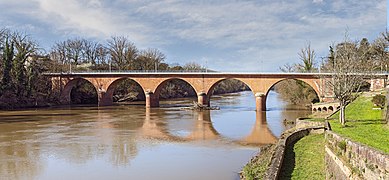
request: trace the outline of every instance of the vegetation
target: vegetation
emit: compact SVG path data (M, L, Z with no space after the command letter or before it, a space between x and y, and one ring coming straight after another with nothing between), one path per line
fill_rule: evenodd
M311 87L306 83L300 80L288 79L289 80L284 80L276 84L275 88L275 91L279 93L281 98L286 101L292 104L296 105L300 105L308 107L312 104L311 103L319 102L319 98L313 88Z
M309 107L311 104L319 101L319 98L314 89L304 82L300 80L290 79L281 81L274 86L274 90L279 93L281 98L291 104L296 105L301 105ZM301 52L298 53L300 61L300 63L295 64L291 65L287 64L283 67L279 68L284 72L317 72L318 69L315 66L315 61L316 55L315 51L311 47L309 43L306 47L301 49Z
M340 123L344 126L346 122L345 115L345 108L347 104L351 102L360 95L360 90L364 83L364 79L368 78L371 73L373 69L372 63L371 59L373 58L369 55L369 46L367 40L363 39L360 43L350 41L346 33L344 42L337 44L335 48L336 49L330 48L330 54L328 58L333 64L327 64L327 66L324 66L324 70L331 73L331 80L326 82L326 86L330 89L333 89L334 96L340 103L340 112L339 119ZM327 78L324 75L323 78Z
M354 141L356 141L367 145L380 150L386 153L389 153L389 138L389 127L385 123L383 119L383 110L374 109L374 105L371 100L374 99L370 96L359 96L354 102L350 103L347 107L346 116L348 120L349 118L347 125L344 127L338 122L333 119L338 118L339 113L335 114L330 121L332 130L337 133Z
M385 104L386 98L384 95L378 94L380 95L375 95L372 100L372 101L374 104L375 105L381 108L381 109L384 108Z
M281 170L280 179L325 179L325 169L324 154L325 156L324 148L325 142L323 134L312 134L304 137L298 141L292 146L288 146L285 152L285 156L283 164L283 169Z
M81 38L74 38L55 43L49 51L42 50L37 43L24 33L12 32L7 29L0 29L0 109L5 108L14 108L38 106L44 106L49 104L58 102L58 94L51 93L51 81L40 74L44 72L67 72L90 71L109 71L116 70L123 71L128 70L155 71L164 71L168 70L177 71L205 71L205 68L195 62L188 63L182 66L177 64L169 65L165 63L166 57L162 52L157 49L151 48L140 50L126 37L113 37L107 40L105 44ZM161 98L195 97L196 95L192 87L187 83L183 81L174 79L166 83L159 94ZM114 101L125 101L144 100L144 93L140 86L130 80L119 83L113 97ZM90 84L81 81L76 84L71 93L71 99L73 104L93 104L97 103L97 96L95 88ZM245 84L237 80L226 80L219 83L215 88L213 93L217 94L247 90L248 88Z
M260 151L259 155L255 156L248 164L244 166L242 171L241 174L244 178L245 179L249 180L260 179L264 179L264 176L266 171L268 167L271 162L271 158L276 146L274 145L266 145L268 146L261 147L261 151Z

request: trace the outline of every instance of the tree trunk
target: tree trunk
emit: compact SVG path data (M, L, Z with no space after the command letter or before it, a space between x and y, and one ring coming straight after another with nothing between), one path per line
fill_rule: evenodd
M345 106L342 102L340 105L340 113L339 120L342 126L344 127L345 125L345 121L346 123L345 118Z
M387 86L386 91L387 91L386 94L386 115L385 116L386 124L389 125L389 89Z

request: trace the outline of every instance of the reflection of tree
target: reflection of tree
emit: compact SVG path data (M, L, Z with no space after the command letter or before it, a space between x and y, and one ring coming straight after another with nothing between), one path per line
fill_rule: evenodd
M113 143L111 147L110 153L111 152L110 158L110 162L118 166L129 164L131 159L135 158L138 153L138 150L136 144L136 138L133 133L132 135L126 136L114 136Z
M33 139L37 135L35 130L37 127L33 126L29 126L29 123L5 123L0 125L0 175L1 175L0 179L27 179L36 177L40 172L42 168L42 164L40 161L40 146L41 146L40 142Z
M39 144L30 144L30 145L23 143L13 142L8 145L0 147L0 170L1 178L8 179L26 179L36 177L42 168L42 164L40 162L39 158L40 153L39 148L33 148L39 146Z
M122 116L116 116L116 118L111 116L114 112L108 110L109 113L104 113L104 111L99 111L99 114L98 114L100 126L105 127L110 129L107 131L103 129L100 134L96 136L104 137L108 137L103 139L109 142L101 142L98 147L107 147L106 151L110 153L109 159L112 164L119 166L129 164L131 159L135 158L138 152L136 141L136 135L134 131L140 128L141 123L134 122L138 116L136 112L120 111L120 112L125 114L119 114ZM131 111L140 111L140 109L133 108ZM109 132L109 134L106 133Z
M292 110L284 109L286 110L282 110L280 116L281 114L281 120L285 120L285 119L290 121L294 121L296 119L300 117L305 117L313 112L306 110ZM286 126L285 129L286 129L290 128L295 125L291 124L289 128L288 125L284 125Z

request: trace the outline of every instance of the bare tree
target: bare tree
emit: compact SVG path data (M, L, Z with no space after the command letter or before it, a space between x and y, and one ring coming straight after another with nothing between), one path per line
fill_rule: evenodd
M96 58L97 62L95 63L100 64L107 64L108 62L108 51L106 47L105 47L101 44L100 43L96 50L97 52L97 56Z
M112 37L108 42L108 51L112 62L115 67L119 70L129 70L133 69L133 63L137 56L138 52L138 51L135 45L129 40L125 37Z
M190 63L186 63L183 67L184 70L193 70L197 71L204 70L206 69L199 64L195 62L188 62Z
M382 36L383 37L379 38L380 42L379 44L381 45L379 49L378 51L377 49L380 59L384 59L386 60L385 65L388 66L387 61L388 61L388 57L389 55L387 49L389 46L389 32L387 29L383 34L382 32ZM385 116L386 124L389 125L389 89L387 86L386 89L386 114Z
M70 39L66 41L66 53L67 59L68 59L70 63L75 62L73 63L77 65L81 62L78 61L82 59L83 51L83 40L79 39Z
M302 48L300 52L298 54L301 61L302 59L302 64L298 64L297 67L298 67L298 71L303 72L312 72L316 70L314 62L315 62L316 55L315 51L311 48L311 46L309 42L307 46L306 44L306 47Z
M358 52L358 47L356 42L353 42L348 39L347 33L346 32L345 39L342 43L337 45L333 53L334 62L333 66L326 66L328 72L332 73L330 81L326 81L328 86L333 89L335 98L340 101L340 112L339 121L344 127L346 122L345 115L345 106L356 98L360 95L359 91L361 87L364 83L364 80L369 77L372 69L371 62L366 61Z
M99 49L102 45L96 42L89 40L84 39L82 40L83 46L83 56L84 62L95 64L98 59L99 55Z
M150 70L155 69L153 70L158 70L166 58L166 57L162 52L157 49L151 48L150 48L146 50L142 50L139 54L138 58L136 60L135 66L136 70Z

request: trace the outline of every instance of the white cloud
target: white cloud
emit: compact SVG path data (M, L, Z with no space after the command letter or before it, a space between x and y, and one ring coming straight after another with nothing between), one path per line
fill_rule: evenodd
M0 1L0 5L5 4L12 7L10 11L27 14L36 19L46 24L58 34L67 34L104 39L113 35L126 35L142 48L148 47L162 48L169 58L171 56L184 62L203 58L207 59L209 66L215 69L229 69L239 68L243 70L249 65L250 69L274 70L289 61L296 61L298 51L307 41L311 41L311 45L319 52L325 55L329 44L335 41L340 41L345 29L349 28L351 37L359 38L366 37L376 37L380 31L385 30L386 0L358 1L349 0L329 1L318 0L308 1L231 1L180 1L176 0L162 1L118 0L114 1L92 0L75 1L35 0L35 4L26 0L18 1L20 5L11 1ZM177 51L177 46L187 46L186 51ZM264 61L265 67L256 67L258 61ZM35 7L27 11L28 5Z

